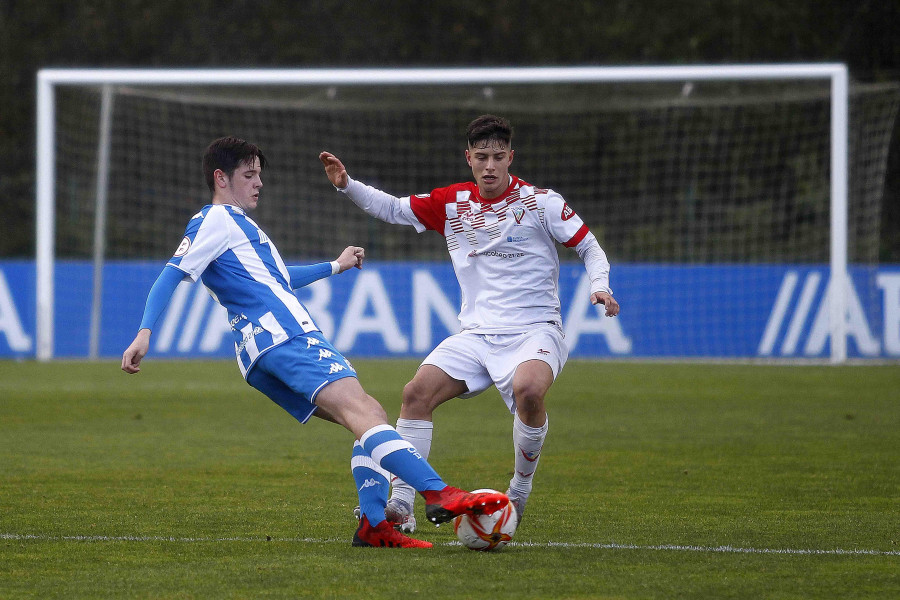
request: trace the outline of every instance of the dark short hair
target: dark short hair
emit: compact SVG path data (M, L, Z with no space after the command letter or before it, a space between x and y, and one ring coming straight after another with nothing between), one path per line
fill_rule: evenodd
M214 191L214 174L215 170L221 170L230 178L239 165L249 162L254 158L258 159L260 169L266 168L267 160L258 146L237 137L230 136L217 139L210 144L204 153L202 162L203 170L207 185L211 192Z
M466 131L467 142L470 147L474 147L476 143L481 142L488 143L492 141L500 141L505 147L510 147L513 131L511 125L505 118L493 115L487 114L478 117L469 124Z

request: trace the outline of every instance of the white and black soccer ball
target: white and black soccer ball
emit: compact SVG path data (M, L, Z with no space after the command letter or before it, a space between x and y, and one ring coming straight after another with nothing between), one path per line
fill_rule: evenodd
M453 521L454 530L458 538L463 545L471 550L484 551L494 551L502 549L505 545L511 541L516 529L518 519L514 505L510 503L502 509L488 515L480 515L476 516L464 515L457 516ZM491 489L478 489L472 493L485 492L499 493Z

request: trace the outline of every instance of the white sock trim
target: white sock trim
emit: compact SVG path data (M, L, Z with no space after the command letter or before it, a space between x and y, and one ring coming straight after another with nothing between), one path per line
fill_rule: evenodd
M359 467L367 468L377 473L382 476L387 480L390 480L391 474L380 466L372 458L365 456L354 456L351 460L351 471L352 471Z
M408 419L398 418L396 424L398 431L401 427L413 429L433 430L434 425L432 421Z
M366 441L372 436L383 431L395 429L388 424L384 424L373 427L367 431L361 436L359 440L361 445L365 446Z
M409 449L414 450L413 446L404 440L400 439L398 440L391 440L378 445L370 453L373 461L375 461L380 466L382 461L387 455L399 450Z
M545 422L541 427L537 428L526 425L520 418L517 412L514 416L514 428L524 435L528 438L534 440L539 440L546 436L549 424L549 416L545 414Z

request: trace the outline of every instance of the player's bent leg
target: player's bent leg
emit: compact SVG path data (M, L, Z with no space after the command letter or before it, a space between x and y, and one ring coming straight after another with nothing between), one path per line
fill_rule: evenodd
M359 439L364 433L372 428L387 423L387 414L379 402L364 391L358 380L354 377L346 377L327 384L315 397L315 403L328 417L349 430Z
M545 411L544 396L553 382L553 371L547 363L539 360L531 360L522 363L517 367L513 382L513 387L516 403L516 411L513 424L514 470L507 493L511 502L516 508L518 522L521 522L527 501L533 486L533 481L549 426L549 421Z
M397 421L397 430L406 441L410 442L423 458L428 459L430 452L433 432L432 415L437 406L467 391L465 382L452 378L442 368L424 363L417 371L415 376L404 388L400 417ZM415 490L400 478L396 477L391 480L392 486L391 498L388 505L388 517L402 531L411 532L415 530L415 520L412 514L415 501Z
M554 381L553 371L547 363L541 360L528 360L517 366L513 380L513 392L516 402L516 411L523 423L531 427L540 427L545 423L546 413L544 402L545 395Z
M440 368L429 364L423 364L417 371L412 380L404 386L400 417L404 419L431 421L434 410L441 404L468 391L467 387L465 382L453 378Z

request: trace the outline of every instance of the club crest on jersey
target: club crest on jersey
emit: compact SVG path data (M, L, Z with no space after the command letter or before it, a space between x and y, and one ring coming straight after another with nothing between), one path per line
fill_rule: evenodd
M565 202L561 214L561 218L564 222L568 220L575 215L575 211L570 207Z
M522 207L513 207L512 212L513 216L517 224L521 224L523 218L526 210Z
M188 251L190 247L191 243L190 239L188 237L184 237L177 249L173 257L180 257L185 255Z

